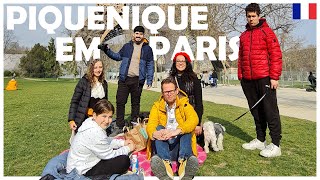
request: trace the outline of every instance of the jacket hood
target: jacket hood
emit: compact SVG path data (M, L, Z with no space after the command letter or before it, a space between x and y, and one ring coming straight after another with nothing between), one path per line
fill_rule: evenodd
M179 92L176 99L176 108L177 108L181 105L183 105L189 101L187 94L183 91L179 89ZM164 99L162 95L159 99L159 108L164 111L165 111L165 104L166 104Z
M145 44L149 44L149 41L145 38L143 38L143 43Z
M259 21L258 25L251 28L248 22L246 25L246 29L248 30L257 28L262 27L269 27L269 24L268 26L267 22L265 18L260 18Z
M92 117L91 117L87 119L83 122L83 123L78 130L78 134L79 132L83 132L90 129L95 128L98 126L99 127L97 123L94 121Z

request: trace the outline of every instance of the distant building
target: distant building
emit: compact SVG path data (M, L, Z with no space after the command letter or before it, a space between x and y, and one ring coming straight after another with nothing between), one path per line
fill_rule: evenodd
M20 59L25 55L27 54L4 54L4 62L3 60L4 64L3 63L4 67L4 71L7 70L11 71L16 70L18 70L19 69Z

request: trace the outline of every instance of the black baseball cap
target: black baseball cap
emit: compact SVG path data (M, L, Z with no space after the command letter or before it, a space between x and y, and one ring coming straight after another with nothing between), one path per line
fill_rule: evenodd
M145 31L145 30L143 26L137 26L134 28L134 32L140 32L144 33Z

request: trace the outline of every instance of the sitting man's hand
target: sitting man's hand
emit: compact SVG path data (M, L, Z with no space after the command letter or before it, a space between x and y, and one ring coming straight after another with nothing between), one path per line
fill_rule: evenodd
M165 134L165 140L167 140L175 137L181 133L181 129L177 129L175 130L168 130L168 133Z
M165 140L165 137L164 139L165 135L166 133L167 135L167 130L166 129L162 129L158 131L156 131L154 132L152 137L157 140Z

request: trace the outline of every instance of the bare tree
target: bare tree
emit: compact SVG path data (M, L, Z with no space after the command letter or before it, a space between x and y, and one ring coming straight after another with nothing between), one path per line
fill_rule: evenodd
M3 36L4 40L3 38L4 53L8 53L9 51L10 50L18 45L18 43L14 34L13 31L9 30L8 31L6 27L4 27L4 38Z
M289 59L291 63L289 64L288 65L288 70L297 71L305 70L306 71L315 71L316 69L316 60L315 62L316 56L316 47L314 46L310 46L302 49L300 48L295 48L290 50L285 53L284 54L285 57Z

